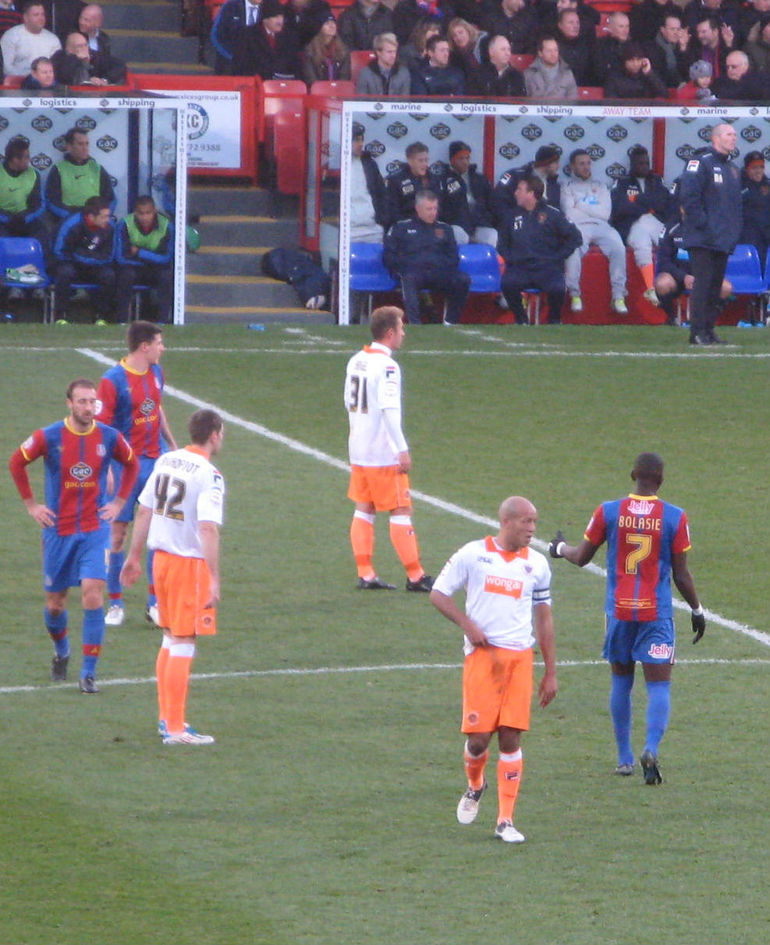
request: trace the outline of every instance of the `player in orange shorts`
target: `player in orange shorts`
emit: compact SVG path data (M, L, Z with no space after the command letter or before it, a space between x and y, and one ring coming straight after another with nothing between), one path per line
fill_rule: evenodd
M216 633L216 608L220 599L219 555L219 531L223 521L224 479L210 460L221 450L224 432L222 418L211 409L201 409L191 416L189 427L192 445L161 455L138 499L139 506L130 549L121 573L121 582L129 587L141 574L141 555L145 542L154 553L153 580L158 600L159 617L164 635L156 663L159 715L158 729L166 745L206 745L215 742L212 736L199 733L185 722L185 712L190 673L197 636Z
M484 775L491 735L497 731L499 750L497 769L498 811L495 835L505 842L520 843L526 839L513 825L514 811L523 769L521 733L529 729L531 700L533 688L533 647L536 639L546 668L537 693L541 707L547 706L558 693L550 588L550 568L546 557L529 547L537 522L537 510L529 500L514 495L502 502L499 512L500 527L497 535L467 543L449 559L434 583L430 598L435 607L464 631L463 712L462 732L467 735L464 756L468 787L457 805L457 820L464 825L475 821L486 782ZM451 596L460 589L466 590L466 613L461 612Z
M349 419L349 451L351 474L348 496L355 504L350 536L358 573L358 589L370 590L396 588L378 577L372 564L376 512L390 512L390 538L407 573L406 591L430 592L433 579L422 568L413 522L408 473L411 467L411 458L401 425L401 372L391 354L400 348L404 339L403 310L388 305L372 312L370 323L373 343L351 357L346 370L344 401Z

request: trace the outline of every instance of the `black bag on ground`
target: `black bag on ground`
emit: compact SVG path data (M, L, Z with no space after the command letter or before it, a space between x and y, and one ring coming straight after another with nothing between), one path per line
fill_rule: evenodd
M315 262L311 253L302 249L278 247L262 255L261 265L262 273L268 277L292 284L304 306L309 299L323 295L327 301L330 297L331 284L329 275Z

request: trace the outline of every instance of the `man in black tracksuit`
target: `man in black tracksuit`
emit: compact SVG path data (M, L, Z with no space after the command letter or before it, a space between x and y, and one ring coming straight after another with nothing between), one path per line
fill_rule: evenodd
M389 209L388 213L390 225L411 216L414 212L416 195L423 190L428 190L440 197L443 193L443 179L430 169L429 149L424 143L417 141L408 146L405 153L407 162L387 176L385 183Z
M744 165L742 199L743 225L739 243L755 245L759 255L761 264L764 270L770 239L770 181L765 174L765 162L763 154L757 151L751 151L744 157Z
M729 158L736 144L736 131L730 124L719 124L712 131L712 148L689 160L681 177L680 200L683 211L684 246L689 252L693 282L690 343L701 345L712 345L721 341L714 332L718 311L720 292L729 256L737 245L742 228L741 174Z
M544 185L544 198L546 203L559 209L561 200L561 186L558 179L561 151L553 146L544 145L537 149L534 161L520 167L508 170L500 178L494 188L492 197L494 210L499 223L508 212L516 212L518 205L514 195L520 180L533 174L540 177Z
M506 267L502 280L502 292L518 323L524 325L527 321L520 294L525 289L537 288L546 292L549 306L549 323L556 324L560 322L565 293L564 260L582 244L582 235L560 210L545 203L543 199L544 187L541 178L533 174L520 180L515 192L518 209L507 214L500 227L498 253L505 259Z
M436 289L443 293L448 303L447 311L444 320L445 324L455 324L459 321L462 308L469 294L470 275L459 271L457 246L451 225L438 220L438 196L429 191L422 191L416 198L414 216L395 224L384 238L384 265L400 278L407 322L420 324L418 294L422 289Z
M477 170L477 165L470 163L471 147L461 141L452 141L449 147L449 164L446 168L443 184L444 191L441 202L441 214L443 219L453 225L458 243L481 242L496 246L497 238L492 203L492 188L486 176Z

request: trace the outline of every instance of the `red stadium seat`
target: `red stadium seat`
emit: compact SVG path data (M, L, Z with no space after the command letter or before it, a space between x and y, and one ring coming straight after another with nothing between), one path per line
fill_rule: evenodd
M3 81L3 87L13 89L20 89L25 76L23 75L6 75Z
M590 100L597 99L604 99L604 90L602 87L590 86L582 86L578 88L578 98Z
M510 61L512 66L518 70L523 72L533 61L535 57L530 54L511 54Z
M349 98L355 96L355 85L353 81L347 80L320 80L314 82L310 89L310 94L324 96L332 98Z
M361 70L370 62L377 58L372 50L354 50L350 52L351 70L351 81L355 84Z

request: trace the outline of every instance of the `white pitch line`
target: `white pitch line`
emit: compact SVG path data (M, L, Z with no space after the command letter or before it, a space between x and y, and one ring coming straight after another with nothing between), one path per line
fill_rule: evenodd
M299 677L334 675L350 675L368 673L403 672L434 670L461 671L462 663L416 663L367 666L300 668L285 668L261 670L232 671L217 673L191 674L191 681L223 680L240 678ZM676 666L709 666L713 665L770 666L770 659L744 658L733 660L721 658L677 660ZM36 692L72 692L72 686L48 683L44 685L8 686L0 688L0 696ZM108 679L99 679L99 687L104 688L156 684L156 676ZM557 668L563 669L607 666L606 661L597 659L557 661ZM536 666L543 667L542 661L535 661Z
M171 385L166 385L163 392L199 409L207 408L216 410L227 423L233 424L348 474L350 468L348 463L287 436L228 412L218 405L205 401ZM448 513L475 523L494 528L498 525L496 520L417 490L412 490L410 495L426 504ZM745 635L770 648L770 634L737 622L704 608L707 619L720 626ZM77 348L77 352L103 365L112 366L115 362L101 353L88 348ZM605 578L607 571L590 562L584 569ZM547 543L535 538L531 543L540 551L547 551ZM689 612L689 606L675 598L673 604L675 608Z

